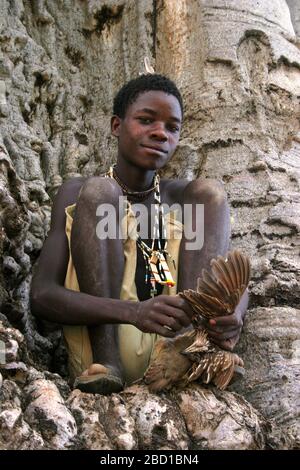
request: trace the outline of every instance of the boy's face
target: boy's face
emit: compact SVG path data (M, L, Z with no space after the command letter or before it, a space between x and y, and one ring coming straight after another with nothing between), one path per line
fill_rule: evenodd
M181 126L182 116L180 105L176 97L161 91L149 91L139 94L135 102L128 106L125 117L122 119L117 116L112 116L112 134L118 138L118 157L146 170L153 170L161 168L167 163L172 156L178 144Z

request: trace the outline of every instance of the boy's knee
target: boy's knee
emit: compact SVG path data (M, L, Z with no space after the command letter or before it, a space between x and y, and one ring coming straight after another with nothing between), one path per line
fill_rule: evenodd
M107 202L111 203L118 202L120 196L122 196L122 192L120 188L114 179L102 177L90 177L82 187L79 197L80 203L86 203L90 205L96 205L102 202Z
M224 204L227 200L227 196L222 184L218 181L213 179L202 179L200 178L190 182L185 191L186 200L187 199L191 202L197 203L201 203Z

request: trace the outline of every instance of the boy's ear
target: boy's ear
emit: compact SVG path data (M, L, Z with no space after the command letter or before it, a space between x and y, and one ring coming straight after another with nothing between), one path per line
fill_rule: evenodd
M111 118L111 131L112 135L113 135L117 137L119 136L119 132L121 123L121 119L119 116L115 115L114 114Z

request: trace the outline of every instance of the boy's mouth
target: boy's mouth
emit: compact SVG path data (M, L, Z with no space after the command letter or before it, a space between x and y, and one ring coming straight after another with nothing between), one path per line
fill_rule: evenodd
M149 145L145 145L141 144L141 146L147 149L153 150L161 153L167 154L169 152L161 147Z

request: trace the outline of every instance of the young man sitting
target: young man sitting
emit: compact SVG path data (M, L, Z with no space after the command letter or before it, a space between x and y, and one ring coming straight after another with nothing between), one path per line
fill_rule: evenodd
M33 281L31 297L33 313L45 319L63 324L69 355L70 374L75 381L74 386L88 392L105 394L118 391L141 377L148 366L153 346L158 336L172 338L191 325L192 310L177 293L188 288L195 289L197 280L203 268L209 268L210 260L220 254L224 255L229 247L230 228L229 209L225 193L220 183L211 179L181 180L158 179L157 172L166 165L174 153L178 143L183 119L183 107L181 95L174 83L166 77L156 74L146 74L125 84L115 97L110 131L118 139L118 151L116 164L106 176L86 178L75 178L65 182L59 190L53 206L51 228L44 245ZM206 325L210 339L223 348L231 350L238 341L247 305L247 293L245 293L234 314L226 317L220 317ZM192 250L184 227L189 224L191 230L197 233L197 205L204 207L203 246ZM112 236L103 236L99 222L99 215L107 203L114 210L115 231ZM189 219L181 224L173 210L161 215L161 202L169 207L175 204L184 211L184 207L190 207ZM142 223L137 224L133 208L137 203L144 207L149 230L141 230ZM119 211L121 196L126 196L129 203L122 215ZM158 271L155 275L155 252L168 264L156 263Z

